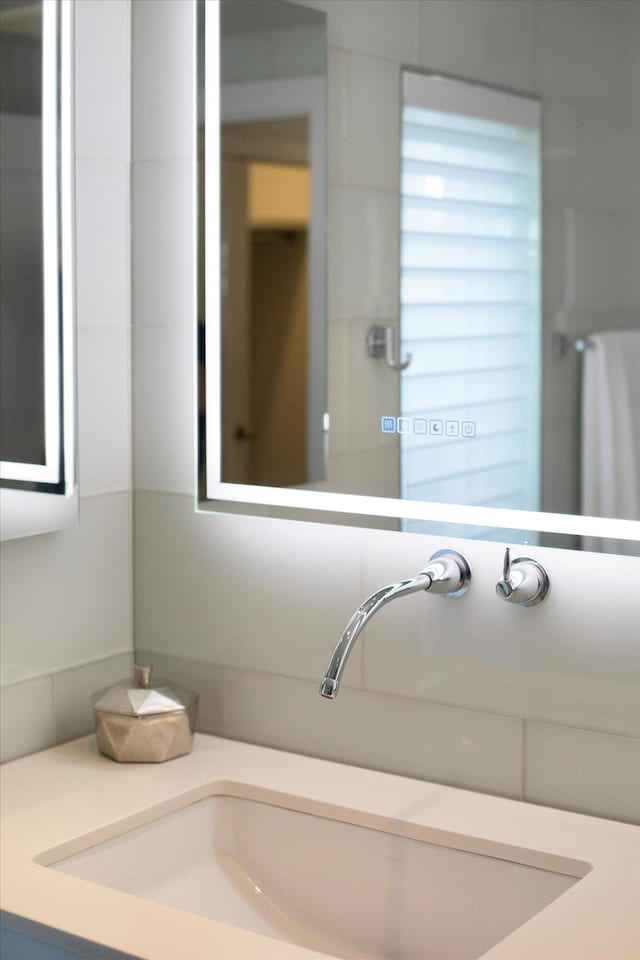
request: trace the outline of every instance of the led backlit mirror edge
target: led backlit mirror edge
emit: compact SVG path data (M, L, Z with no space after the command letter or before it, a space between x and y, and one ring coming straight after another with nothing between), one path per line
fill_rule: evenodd
M219 0L206 0L203 24L198 24L197 4L194 4L194 31L204 30L205 204L204 242L205 298L205 392L210 407L205 412L205 453L197 448L195 452L196 477L205 469L205 500L196 492L197 509L207 512L230 512L257 515L276 517L337 523L375 525L375 518L427 521L431 524L466 524L505 530L505 539L512 539L514 531L547 533L570 537L591 537L606 540L640 541L640 521L430 502L404 501L399 499L222 482L221 476L221 426L219 418L221 387L220 232L220 95L219 62L220 55ZM197 104L199 63L194 72L194 96ZM198 304L198 282L196 258L194 303ZM194 156L197 164L197 124L194 124ZM211 398L218 398L216 414L211 412ZM199 348L196 334L195 361L197 365ZM194 408L197 412L200 397L196 395ZM198 394L198 377L194 377L195 389Z
M22 465L3 464L2 477L28 483L31 489L0 487L0 541L63 529L77 522L75 329L74 136L74 17L72 0L43 0L43 221L45 349L45 392L47 408L46 439L47 463L36 477L23 471L18 475L13 467ZM57 83L49 82L53 72Z

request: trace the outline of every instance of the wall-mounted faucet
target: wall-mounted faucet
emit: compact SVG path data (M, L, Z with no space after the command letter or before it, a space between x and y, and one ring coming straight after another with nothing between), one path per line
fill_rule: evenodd
M350 619L332 654L325 676L320 686L320 694L327 699L335 699L339 689L340 680L349 656L357 638L373 615L391 600L423 590L448 598L460 597L468 590L471 578L470 567L465 557L456 550L442 550L435 553L430 559L428 566L415 577L389 585L374 593L361 604Z
M527 607L539 605L546 597L550 588L550 581L546 569L536 560L526 557L521 557L511 561L510 550L508 546L505 551L502 579L496 585L496 593L500 599Z

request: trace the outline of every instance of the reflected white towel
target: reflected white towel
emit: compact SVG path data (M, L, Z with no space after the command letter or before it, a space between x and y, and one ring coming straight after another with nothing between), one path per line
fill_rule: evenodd
M582 494L581 511L583 515L639 520L640 516L640 331L623 331L589 335L595 347L586 351L584 357L582 401ZM607 543L607 549L621 553L629 552L630 543L619 541ZM582 544L588 549L598 549L599 540Z

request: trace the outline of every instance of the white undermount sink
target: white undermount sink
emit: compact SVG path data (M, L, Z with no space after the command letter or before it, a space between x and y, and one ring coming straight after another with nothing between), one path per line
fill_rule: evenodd
M557 867L547 858L544 869L522 851L495 842L483 853L473 852L473 838L454 838L441 831L407 825L404 837L388 831L384 820L365 826L295 810L295 798L264 791L263 802L229 794L210 796L50 865L56 870L127 893L337 957L467 960L481 955L569 889L589 870L588 864L576 862L572 876L566 860L558 858Z

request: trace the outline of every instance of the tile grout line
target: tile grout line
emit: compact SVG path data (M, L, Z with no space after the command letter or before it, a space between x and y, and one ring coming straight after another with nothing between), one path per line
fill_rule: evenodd
M522 719L522 758L521 781L521 795L520 799L525 802L527 791L527 764L528 742L528 720L525 718Z

